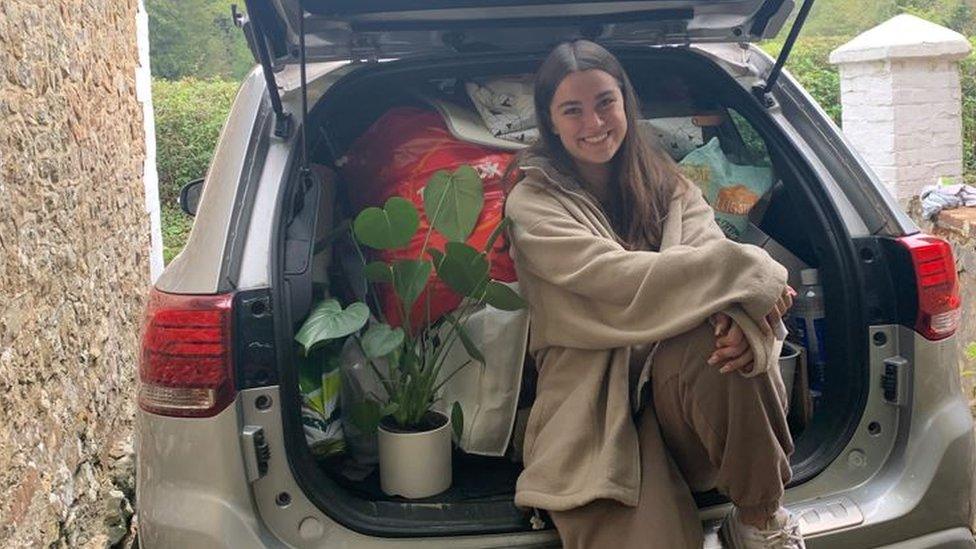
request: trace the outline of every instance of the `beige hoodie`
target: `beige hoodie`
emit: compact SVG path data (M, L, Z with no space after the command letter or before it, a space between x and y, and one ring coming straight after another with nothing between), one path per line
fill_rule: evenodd
M632 395L637 389L628 381L632 347L655 343L682 333L706 321L713 312L726 312L742 327L756 358L751 375L758 375L777 363L781 342L761 333L756 324L773 306L786 286L786 269L771 259L763 249L727 240L715 222L712 211L694 184L673 199L664 223L661 251L627 251L595 200L570 177L558 171L543 157L528 157L520 163L526 177L515 186L506 202L506 214L512 221L511 238L521 292L528 302L531 320L530 344L539 372L536 400L529 418L524 445L524 470L517 482L515 504L558 511L578 507L596 499L610 498L632 506L637 504L640 473L637 433L632 416Z

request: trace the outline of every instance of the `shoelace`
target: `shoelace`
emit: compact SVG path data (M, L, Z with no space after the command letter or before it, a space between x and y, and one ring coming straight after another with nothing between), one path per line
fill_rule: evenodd
M763 538L765 547L774 548L798 548L803 539L800 530L799 520L795 517L792 517L780 528L773 530L762 530L758 532Z

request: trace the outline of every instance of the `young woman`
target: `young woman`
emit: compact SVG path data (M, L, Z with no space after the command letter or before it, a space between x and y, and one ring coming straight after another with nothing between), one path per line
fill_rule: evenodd
M758 248L725 239L699 189L681 176L672 160L636 130L640 105L623 67L609 52L592 42L578 41L557 46L536 74L535 103L540 139L516 161L524 176L510 191L505 209L513 224L511 238L521 290L529 303L532 321L531 348L539 369L537 397L529 419L524 448L525 468L517 483L516 504L548 510L567 548L702 547L702 528L691 492L718 488L735 504L720 533L732 547L804 547L796 518L781 506L784 485L791 476L788 458L793 448L785 417L785 390L776 365L780 346L772 328L792 302L785 269Z

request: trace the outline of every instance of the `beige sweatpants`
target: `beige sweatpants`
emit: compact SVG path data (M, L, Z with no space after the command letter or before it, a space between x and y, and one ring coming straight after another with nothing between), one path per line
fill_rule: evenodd
M719 490L738 506L773 511L779 506L784 486L791 476L788 458L794 449L787 425L785 388L778 371L749 378L736 373L723 374L706 362L714 348L713 327L706 324L661 343L651 362L652 403L645 406L638 420L642 473L638 506L630 507L613 500L598 500L572 510L550 512L565 548L701 548L703 532L691 491Z

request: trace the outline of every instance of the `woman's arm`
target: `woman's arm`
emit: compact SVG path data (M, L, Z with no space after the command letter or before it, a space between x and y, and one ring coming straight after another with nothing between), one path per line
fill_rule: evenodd
M682 200L681 244L692 246L698 246L718 240L726 240L725 235L715 220L714 211L707 202L698 186L687 180L687 187L678 200Z
M513 221L512 240L519 266L541 280L572 293L577 298L571 307L579 307L558 318L559 334L548 334L558 345L592 348L609 348L661 340L686 331L715 313L737 303L759 319L774 305L786 280L785 269L773 261L761 249L737 244L724 238L715 238L706 231L692 235L692 241L699 245L677 245L660 252L628 251L613 240L595 235L554 200L545 200L538 196L519 204L510 198L508 212ZM703 216L705 210L692 212Z
M724 373L739 370L745 373L753 371L755 353L751 348L741 327L724 312L719 312L708 317L716 330L716 349L708 361ZM698 245L726 237L714 219L714 212L704 199L698 187L691 184L693 188L683 194L682 244ZM792 297L795 293L789 286L785 286L778 300L764 318L753 318L758 328L765 332L771 332L773 327L792 304Z

